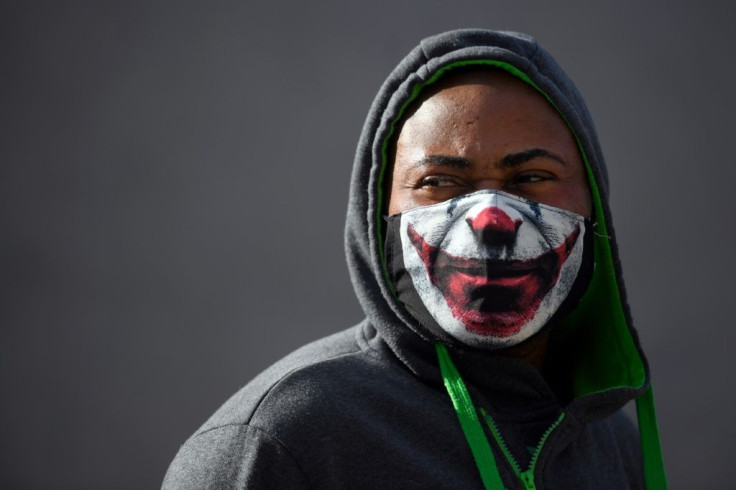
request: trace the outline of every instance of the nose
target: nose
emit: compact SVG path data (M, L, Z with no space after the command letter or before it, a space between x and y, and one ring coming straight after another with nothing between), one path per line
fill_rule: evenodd
M484 244L490 246L505 246L512 245L515 241L518 229L522 222L522 219L512 220L504 211L494 206L483 209L478 215L473 218L467 218L466 221L479 241Z

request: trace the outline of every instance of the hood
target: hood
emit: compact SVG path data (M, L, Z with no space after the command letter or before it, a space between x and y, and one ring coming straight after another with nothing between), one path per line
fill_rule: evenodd
M400 62L381 87L371 107L358 144L352 176L346 230L346 252L350 273L357 295L370 323L398 357L414 371L420 370L406 357L406 345L445 343L460 356L473 349L446 338L438 338L419 324L395 298L386 275L383 237L387 204L382 193L388 165L389 144L404 112L423 90L454 68L470 65L488 65L502 69L538 90L556 109L568 125L577 142L586 168L593 206L595 268L588 288L575 308L552 332L550 352L564 351L569 364L574 404L600 405L601 394L618 408L630 399L644 396L648 401L647 417L653 419L648 366L631 320L616 245L615 233L608 204L609 188L606 168L592 119L578 90L552 57L532 37L517 33L473 29L451 31L425 39Z
M383 195L384 181L387 177L389 143L404 112L423 90L456 66L487 65L502 69L534 87L555 107L569 126L578 143L587 171L593 204L595 270L589 286L576 308L555 330L552 349L574 344L575 364L574 394L578 396L620 387L644 389L648 382L648 367L632 324L619 263L614 230L608 205L608 178L593 122L580 94L552 57L529 36L517 33L476 30L457 30L425 39L401 61L382 86L371 108L360 138L353 171L346 232L347 257L353 283L362 306L369 320L393 348L408 331L428 342L441 341L461 350L468 348L447 337L439 338L419 324L395 298L385 270L383 237L387 204Z

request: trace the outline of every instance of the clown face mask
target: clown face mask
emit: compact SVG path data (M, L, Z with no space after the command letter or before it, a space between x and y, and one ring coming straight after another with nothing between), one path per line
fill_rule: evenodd
M495 190L483 190L436 204L417 208L389 217L386 241L387 267L398 298L415 318L431 329L438 328L465 344L490 349L509 347L524 341L545 327L565 302L580 295L576 292L586 286L588 274L580 274L584 267L585 236L589 234L590 223L583 217L574 213Z

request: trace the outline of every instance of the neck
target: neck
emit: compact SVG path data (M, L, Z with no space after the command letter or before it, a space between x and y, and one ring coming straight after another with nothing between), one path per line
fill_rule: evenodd
M546 356L549 338L549 330L535 335L518 345L498 351L499 355L510 357L526 361L533 365L537 370L541 371Z

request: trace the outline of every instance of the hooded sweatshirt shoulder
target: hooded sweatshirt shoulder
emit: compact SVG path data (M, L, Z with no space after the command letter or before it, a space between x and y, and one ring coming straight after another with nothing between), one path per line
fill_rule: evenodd
M371 107L359 141L352 173L345 239L347 261L353 285L366 317L360 325L297 350L256 377L222 406L181 448L165 476L164 488L488 488L481 473L488 461L478 459L466 438L438 360L437 344L443 344L465 382L475 412L498 474L505 488L644 488L639 439L634 426L620 411L626 403L649 393L649 370L627 307L608 201L608 181L593 122L580 94L551 56L532 37L517 33L482 30L456 30L425 39L401 61L382 86ZM503 70L536 89L559 112L573 134L583 158L593 203L595 272L579 304L553 329L550 349L559 362L557 380L569 388L569 396L560 397L547 378L528 363L465 346L424 327L398 301L387 278L384 251L384 227L387 203L384 193L390 146L403 115L421 92L451 71L471 64Z
M314 412L315 405L320 405L341 373L339 366L362 352L356 338L356 327L298 349L260 374L234 395L198 430L184 444L168 471L163 488L244 488L256 484L266 486L266 482L278 481L293 489L308 485L307 479L278 435L293 432L302 424L301 414Z

